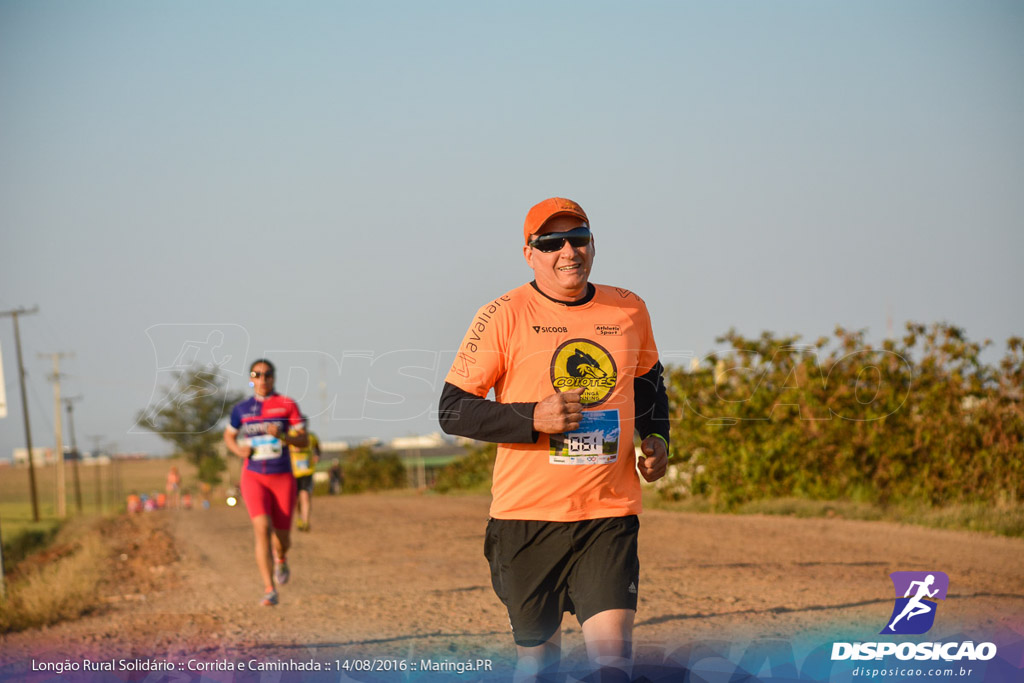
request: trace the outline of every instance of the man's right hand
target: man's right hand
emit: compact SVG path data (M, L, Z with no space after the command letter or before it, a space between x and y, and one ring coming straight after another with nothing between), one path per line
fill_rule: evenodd
M582 406L580 397L585 388L575 388L568 391L551 395L536 404L533 419L533 429L539 433L556 434L572 431L579 427L582 414Z

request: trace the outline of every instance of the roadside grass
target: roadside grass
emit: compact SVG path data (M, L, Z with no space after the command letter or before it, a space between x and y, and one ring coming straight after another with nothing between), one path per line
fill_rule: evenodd
M95 609L99 602L97 586L108 560L103 537L97 527L98 519L125 511L125 496L131 492L163 492L169 467L177 464L183 476L183 489L198 488L195 468L180 458L146 460L127 460L105 465L79 465L79 478L83 511L78 513L73 486L72 464L66 464L67 497L66 502L67 518L61 521L56 514L56 467L52 465L36 467L36 484L40 521L33 521L26 468L7 465L0 467L0 534L2 538L7 597L0 604L0 633L53 624L63 620L74 619Z
M988 505L974 504L972 505L961 505L937 509L920 509L907 511L901 521L928 526L949 529L960 529L990 532L1010 537L1024 537L1024 505L1016 504Z
M109 553L93 521L80 518L69 521L57 533L45 550L22 560L11 573L6 596L0 603L0 634L54 624L60 621L77 618L94 610L101 602L100 592L97 588L109 561Z
M849 501L820 501L792 498L783 498L749 502L738 509L739 514L757 514L790 516L800 518L815 518L819 517L874 521L887 518L882 509L869 503Z
M854 501L823 501L792 498L781 498L753 501L742 505L732 512L739 514L775 515L802 518L832 518L869 521L886 521L953 530L975 531L1011 537L1024 537L1024 505L1013 503L985 504L961 504L935 508L921 504L904 504L885 507L870 503ZM644 491L644 504L646 508L685 512L716 512L713 504L705 498L691 497L676 501L665 500L652 491Z
M56 513L56 468L53 464L35 467L39 522L33 521L27 468L7 464L0 467L0 534L3 542L4 566L9 569L33 552L44 547L53 540L62 525ZM79 465L79 479L82 503L82 515L89 516L121 512L125 510L125 496L132 491L145 492L158 492L164 490L167 472L171 465L177 465L182 472L184 488L197 487L195 468L180 458L144 460L126 460L104 465ZM79 517L73 487L73 463L65 463L67 492L66 502L67 520Z
M40 509L40 522L33 521L30 504L23 503L0 502L0 534L2 534L4 567L10 568L33 552L44 547L51 542L61 526L51 510Z

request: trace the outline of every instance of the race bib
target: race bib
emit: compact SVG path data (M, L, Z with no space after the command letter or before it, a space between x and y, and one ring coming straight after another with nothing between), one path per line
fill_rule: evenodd
M550 436L549 463L559 465L590 465L609 464L617 461L620 432L618 409L607 410L583 411L580 426L571 432Z
M248 444L252 450L249 460L258 461L272 459L280 456L282 452L282 441L276 437L265 434L248 438Z

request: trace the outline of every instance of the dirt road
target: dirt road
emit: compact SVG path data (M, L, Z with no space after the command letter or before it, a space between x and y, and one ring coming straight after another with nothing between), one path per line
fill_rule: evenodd
M255 567L249 521L243 508L148 513L125 518L108 529L120 569L110 582L104 610L76 622L0 639L0 679L16 678L32 660L130 658L209 662L243 658L343 661L367 657L407 661L492 659L495 667L506 666L514 654L505 612L491 590L481 542L487 515L487 498L396 494L316 498L312 533L294 535L291 582L281 589L281 605L270 609L257 605L262 589ZM640 601L635 632L638 662L714 639L736 643L768 639L826 645L837 639L874 640L893 609L893 590L887 574L899 570L940 570L950 575L950 595L940 606L931 638L959 634L1024 633L1024 541L964 532L952 532L875 522L702 515L649 511L642 516ZM568 652L581 644L579 624L567 616L562 637ZM406 680L401 676L364 677L349 670L332 674L324 680Z

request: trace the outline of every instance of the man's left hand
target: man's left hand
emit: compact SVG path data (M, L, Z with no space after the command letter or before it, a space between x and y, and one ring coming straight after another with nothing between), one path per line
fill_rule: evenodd
M668 454L665 442L656 436L648 436L641 444L641 450L646 457L639 457L638 468L640 473L647 482L654 482L666 474L668 462Z

